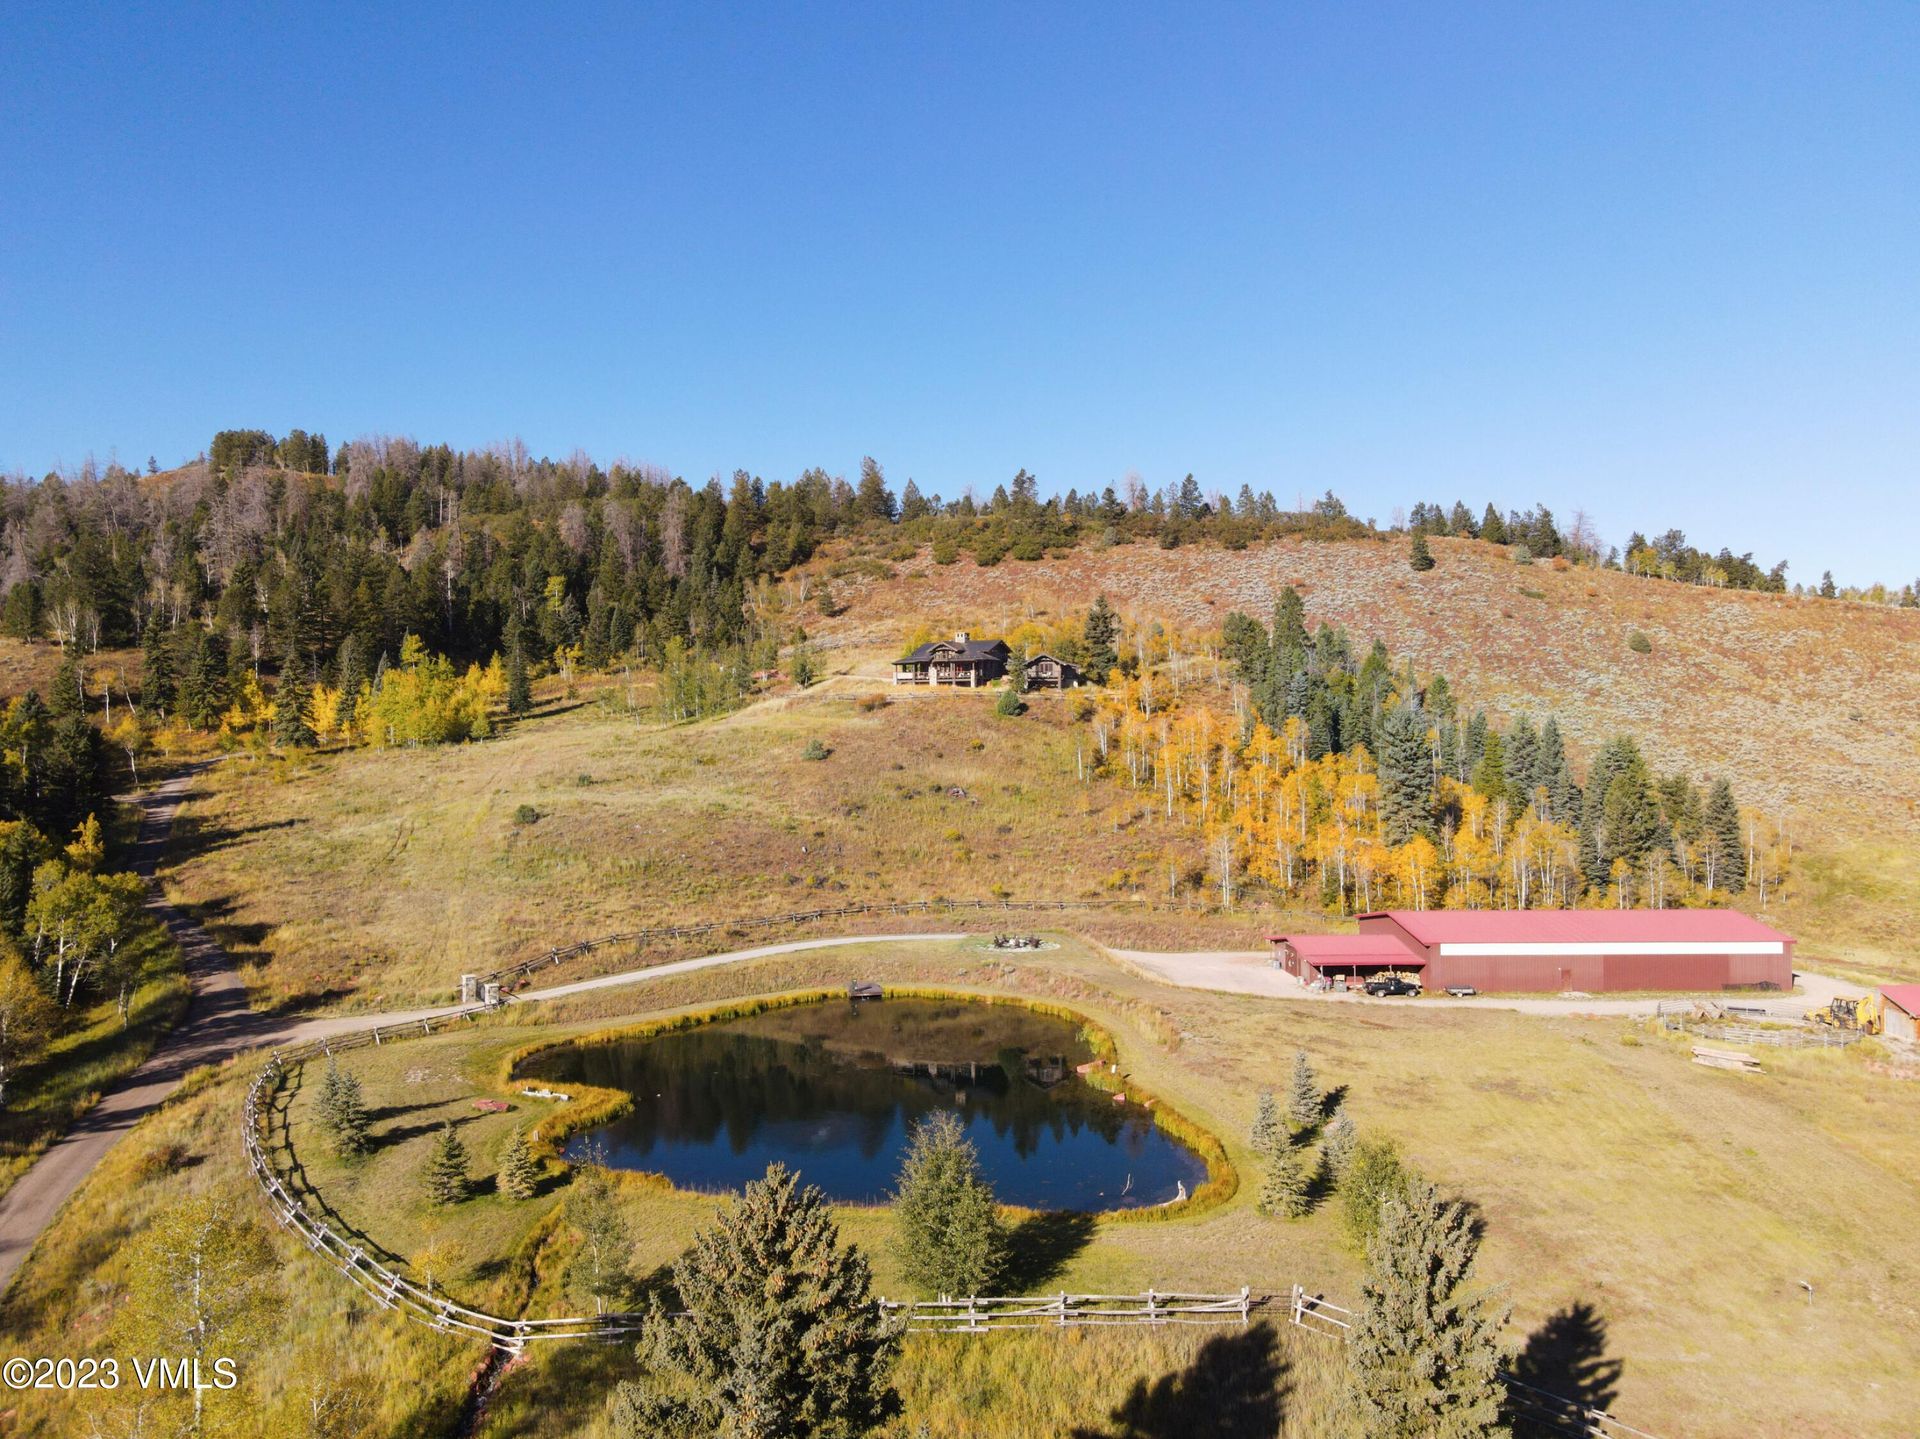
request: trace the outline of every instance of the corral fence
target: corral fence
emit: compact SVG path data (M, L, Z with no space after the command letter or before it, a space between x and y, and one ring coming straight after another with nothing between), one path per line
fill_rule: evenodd
M1127 907L1147 908L1144 900L1119 898L1068 900L977 900L936 898L922 900L870 903L746 918L736 918L691 924L651 927L592 938L552 949L514 965L475 976L479 984L500 984L503 993L509 993L532 975L598 949L658 943L713 934L789 927L823 920L868 915L919 915L949 913L1027 913Z
M1811 1024L1797 1011L1771 1009L1762 1005L1693 999L1659 1001L1656 1014L1663 1028L1746 1045L1831 1048L1852 1045L1862 1037L1859 1032Z
M1575 1436L1585 1439L1657 1439L1648 1432L1628 1425L1601 1410L1543 1390L1502 1370L1500 1377L1506 1392L1506 1416L1525 1432ZM1297 1327L1343 1342L1355 1320L1355 1311L1293 1286L1288 1318Z
M1048 1296L946 1298L923 1301L879 1301L883 1311L902 1315L909 1329L953 1333L977 1333L992 1329L1021 1329L1140 1324L1150 1325L1248 1323L1252 1312L1269 1306L1275 1296L1256 1294L1245 1286L1235 1294L1202 1294L1150 1290L1141 1295L1059 1294Z

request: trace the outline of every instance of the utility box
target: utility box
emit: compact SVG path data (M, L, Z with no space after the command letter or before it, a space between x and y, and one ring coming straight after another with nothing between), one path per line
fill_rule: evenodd
M502 1001L501 990L498 982L489 982L482 985L481 997L484 1004L490 1007L497 1007Z
M465 1004L472 1004L478 1001L479 996L480 978L477 974L467 973L461 976L461 988L460 1003Z

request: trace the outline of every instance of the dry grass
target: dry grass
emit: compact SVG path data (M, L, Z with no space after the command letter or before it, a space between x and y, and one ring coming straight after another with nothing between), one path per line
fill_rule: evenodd
M1482 1277L1507 1289L1516 1345L1551 1314L1584 1301L1606 1325L1605 1356L1624 1362L1616 1413L1657 1433L1703 1436L1903 1435L1911 1415L1898 1377L1920 1374L1920 1239L1920 1130L1913 1087L1867 1073L1864 1054L1780 1054L1761 1078L1701 1070L1684 1050L1631 1021L1555 1020L1488 1012L1354 1011L1168 989L1113 968L1092 951L1064 938L1060 948L1012 961L951 943L860 952L858 971L892 983L928 982L1069 1004L1112 1030L1128 1074L1221 1135L1243 1170L1253 1167L1242 1142L1259 1085L1282 1083L1293 1049L1305 1046L1365 1131L1394 1135L1423 1170L1480 1204L1488 1225ZM472 1109L473 1098L496 1092L498 1060L534 1032L504 1023L352 1055L387 1140L369 1161L340 1166L318 1150L298 1099L294 1129L307 1179L368 1243L407 1256L438 1240L462 1255L444 1280L461 1296L550 1314L566 1303L558 1285L571 1238L543 1223L560 1191L521 1205L486 1195L447 1213L418 1198L417 1167L438 1121L458 1118L480 1175L490 1175L508 1131L536 1106L493 1117ZM1043 1287L1131 1292L1150 1286L1287 1288L1295 1280L1339 1298L1356 1294L1359 1271L1330 1208L1291 1224L1260 1219L1249 1187L1219 1209L1163 1223L1100 1223L1090 1244ZM1188 1351L1090 1335L1057 1352L1051 1339L996 1338L979 1350L915 1348L901 1384L938 1433L1062 1433L1065 1422L1096 1425L1137 1377L1190 1362ZM634 1009L661 1014L725 999L844 981L848 957L795 955L633 989L600 991L547 1007L554 1025L586 1031ZM575 1433L599 1387L626 1370L625 1355L568 1353L531 1360L511 1375L485 1432L492 1436ZM714 1201L636 1181L627 1192L641 1271L666 1262L712 1212ZM885 1210L841 1208L844 1231L874 1256L878 1288L898 1292ZM958 1363L1009 1417L966 1430L942 1377ZM1312 1434L1326 1384L1297 1366L1299 1432ZM303 1262L304 1280L321 1293L335 1278ZM236 1157L215 1152L207 1168L230 1169ZM1887 1379L1878 1389L1847 1378L1870 1373ZM34 1267L35 1292L44 1294L52 1276ZM1062 1385L1056 1360L1078 1377Z
M827 692L775 700L710 724L660 729L584 707L517 727L487 744L412 751L347 752L294 763L239 756L209 774L184 812L166 877L171 895L193 907L230 949L254 964L260 998L391 1006L444 997L461 971L494 968L556 944L629 928L892 899L1123 896L1161 879L1166 851L1194 852L1195 838L1119 787L1074 780L1074 746L1086 740L1056 699L1013 721L993 718L991 694L910 697L864 712L851 694ZM832 752L824 762L800 757L815 738ZM539 812L537 824L513 823L521 804ZM880 916L874 926L892 933L913 924ZM632 961L609 953L593 961L604 968Z
M1080 612L1101 591L1134 617L1209 629L1234 608L1265 618L1278 587L1296 583L1305 597L1309 623L1343 623L1362 645L1376 636L1424 670L1438 670L1498 717L1555 712L1577 754L1624 730L1635 733L1658 768L1730 776L1745 802L1791 818L1809 877L1770 915L1803 937L1802 954L1892 976L1920 976L1912 935L1920 910L1920 877L1911 861L1920 825L1920 612L1865 604L1703 589L1602 571L1514 565L1505 550L1473 541L1435 539L1436 570L1418 576L1407 568L1404 543L1281 541L1236 553L1215 547L1087 549L1033 563L934 565L924 552L886 580L853 575L834 584L845 613L821 626L821 642L843 649L842 665L878 675L906 632L928 621L990 629ZM1626 643L1633 628L1651 637L1652 653L1636 655Z

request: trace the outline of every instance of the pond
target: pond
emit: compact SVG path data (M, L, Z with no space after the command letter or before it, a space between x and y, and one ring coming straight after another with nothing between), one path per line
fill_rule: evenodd
M1000 1201L1037 1209L1094 1211L1161 1204L1196 1189L1208 1177L1204 1159L1155 1126L1149 1111L1091 1086L1075 1069L1093 1057L1076 1023L1011 1005L893 998L856 1004L842 1000L789 1007L665 1035L564 1046L532 1056L519 1072L526 1078L625 1090L635 1102L629 1115L573 1138L565 1152L574 1159L595 1142L613 1167L661 1173L685 1189L734 1191L779 1159L838 1201L875 1204L889 1199L913 1122L941 1108L959 1116Z

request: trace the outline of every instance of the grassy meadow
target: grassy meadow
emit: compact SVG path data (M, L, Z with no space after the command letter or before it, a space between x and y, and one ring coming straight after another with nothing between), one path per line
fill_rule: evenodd
M1198 895L1199 839L1124 786L1077 780L1075 747L1091 743L1067 696L1037 696L1028 714L1010 721L992 716L993 693L885 694L868 683L833 681L700 725L661 727L610 714L591 703L522 723L486 744L419 750L333 752L296 760L237 755L203 776L180 820L164 882L247 965L260 1004L317 1003L368 1009L444 1000L463 971L489 969L574 940L647 925L753 916L870 901L934 897L1164 897L1169 856L1183 876L1182 898ZM1161 922L1122 914L1089 921L1103 938L1144 944L1165 932ZM1212 928L1212 942L1244 946L1262 921L1255 913ZM872 916L876 933L953 925ZM589 963L616 968L632 958L602 953ZM829 752L821 761L803 757L814 740ZM523 805L539 815L533 824L515 819Z
M1391 1135L1429 1176L1478 1203L1488 1227L1480 1274L1513 1305L1513 1347L1572 1314L1583 1319L1585 1372L1619 1365L1609 1407L1655 1434L1701 1436L1896 1436L1910 1427L1903 1387L1854 1382L1858 1376L1920 1374L1919 1244L1896 1219L1920 1206L1920 1092L1864 1068L1864 1054L1770 1055L1764 1077L1727 1074L1690 1065L1685 1046L1635 1021L1298 1005L1164 988L1116 968L1094 949L1062 935L1058 949L1012 958L963 943L898 943L834 955L796 955L586 994L452 1033L351 1054L375 1114L376 1151L364 1161L333 1160L306 1119L317 1074L309 1070L291 1111L299 1176L329 1213L372 1249L426 1267L454 1297L531 1315L561 1312L571 1233L551 1215L566 1197L560 1177L524 1204L486 1191L507 1133L548 1108L509 1094L513 1114L485 1115L472 1101L498 1093L499 1060L531 1037L576 1030L741 996L840 983L850 974L1046 999L1078 1009L1115 1034L1126 1075L1220 1137L1243 1174L1255 1173L1244 1140L1260 1084L1282 1084L1295 1047L1305 1047L1365 1133ZM1338 1392L1333 1346L1284 1328L1273 1340L1231 1332L915 1338L898 1377L909 1404L903 1435L924 1418L934 1435L1172 1432L1126 1426L1114 1415L1189 1412L1229 1374L1257 1367L1284 1395L1238 1395L1252 1432L1323 1433ZM170 1194L202 1185L241 1190L239 1149L229 1132L239 1078L219 1080L171 1106L118 1151L27 1268L6 1331L16 1348L53 1335L110 1336L120 1240ZM1031 1289L1278 1288L1299 1282L1339 1300L1356 1296L1359 1269L1329 1205L1294 1223L1260 1218L1248 1184L1225 1205L1194 1215L1105 1222L1029 1253ZM598 1392L627 1369L624 1352L566 1348L520 1360L503 1378L479 1431L490 1439L597 1432ZM384 1318L366 1314L336 1275L295 1249L286 1278L304 1332L263 1348L261 1371L299 1376L309 1348ZM623 1185L641 1275L668 1261L719 1202L636 1178ZM479 1355L423 1331L395 1331L372 1361L397 1382L403 1363L427 1376L410 1401L423 1428ZM458 1122L484 1192L449 1212L421 1198L417 1170L441 1120ZM880 1292L900 1293L884 1209L840 1208L843 1230L872 1254ZM139 1155L178 1142L186 1162L144 1164Z

